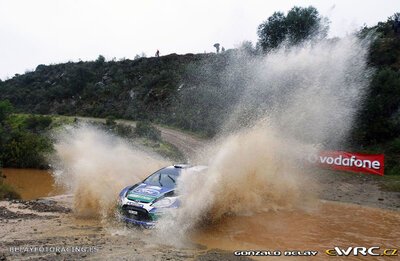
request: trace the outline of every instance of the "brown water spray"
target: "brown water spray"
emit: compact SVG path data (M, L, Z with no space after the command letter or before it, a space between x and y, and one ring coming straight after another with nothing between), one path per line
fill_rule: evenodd
M366 44L355 37L348 37L340 40L315 42L296 47L279 49L261 58L233 57L231 64L240 64L241 73L249 74L250 81L242 88L241 97L210 148L201 152L196 162L209 166L208 170L202 175L185 171L178 181L178 192L181 196L182 206L176 211L172 211L158 223L158 235L162 240L172 234L177 235L174 243L181 244L189 232L207 223L221 222L222 218L234 215L255 215L259 212L285 210L307 210L316 205L317 199L316 191L317 182L311 179L310 171L302 160L311 153L315 153L319 149L331 146L340 146L346 138L368 79L365 59L367 51ZM248 63L241 60L248 59Z
M74 196L74 212L77 216L98 217L104 217L115 211L115 205L118 194L124 187L137 183L149 174L168 164L164 159L120 138L118 138L97 127L92 126L88 124L80 124L75 126L67 126L56 134L55 153L54 164L56 182L67 188Z

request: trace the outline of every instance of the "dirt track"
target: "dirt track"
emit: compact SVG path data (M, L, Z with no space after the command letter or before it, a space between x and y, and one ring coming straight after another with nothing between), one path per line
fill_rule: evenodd
M183 132L165 127L157 126L157 127L161 132L162 139L167 141L175 146L189 159L194 156L194 155L198 149L199 150L202 146L204 146L205 141Z
M188 159L194 156L197 150L204 146L206 141L194 136L184 132L174 129L157 125L156 126L159 131L160 129L162 139L177 147L186 157ZM105 122L105 119L95 118L82 117L78 117L79 120L90 122L90 121ZM128 125L132 127L136 127L136 122L127 120L116 120L117 123Z
M72 196L68 195L60 196L33 201L0 201L0 229L2 236L0 243L0 260L37 260L71 260L83 258L89 260L207 260L248 260L236 258L231 252L225 252L221 250L209 250L204 247L193 245L183 249L179 249L152 243L149 231L133 229L112 222L104 223L95 219L77 219L71 214ZM327 200L346 202L370 206L400 210L400 193L384 192L379 189L379 181L360 175L332 175L327 172L320 175L316 173L315 178L322 183L320 198ZM189 156L202 145L203 141L188 134L164 127L160 127L164 139L176 146ZM42 252L40 247L48 247L47 252ZM38 247L34 252L26 247ZM17 247L24 247L19 252L15 253Z

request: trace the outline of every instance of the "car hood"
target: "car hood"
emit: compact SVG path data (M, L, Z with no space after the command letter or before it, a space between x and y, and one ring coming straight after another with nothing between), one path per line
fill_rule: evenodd
M140 184L132 189L128 189L126 196L129 200L132 200L145 203L149 203L154 201L159 198L164 196L165 194L174 190L174 188L169 188L150 185L144 183L140 183Z

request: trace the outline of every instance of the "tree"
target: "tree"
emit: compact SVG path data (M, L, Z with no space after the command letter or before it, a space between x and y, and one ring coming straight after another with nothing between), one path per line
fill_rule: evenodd
M293 7L288 13L286 17L286 23L288 35L288 39L291 44L298 44L304 40L312 38L318 36L320 33L322 37L325 37L327 33L327 24L323 25L322 22L325 18L323 19L319 14L316 8L311 6L306 8L297 7Z
M268 20L263 23L259 25L258 29L259 43L263 51L270 49L278 47L285 39L287 33L286 18L283 12L274 12L274 14L268 18Z
M105 62L105 57L103 55L99 55L97 59L96 58L96 62L101 64Z
M243 41L238 48L241 51L247 54L256 54L256 50L253 46L253 43L250 41Z
M316 8L310 6L306 8L294 6L286 15L281 12L276 12L268 18L268 20L259 25L258 30L259 41L258 45L262 48L263 51L268 51L279 46L285 41L292 45L298 44L304 41L318 36L322 37L326 37L328 30L328 20L320 16Z

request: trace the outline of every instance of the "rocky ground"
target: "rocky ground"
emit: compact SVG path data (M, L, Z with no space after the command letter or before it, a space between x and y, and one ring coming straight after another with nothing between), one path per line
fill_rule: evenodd
M70 212L69 206L72 200L72 196L65 195L31 201L0 201L0 226L2 233L2 239L0 243L0 260L74 260L78 259L97 260L198 260L247 260L234 257L232 253L219 250L209 250L204 247L194 245L186 248L178 249L149 243L149 231L132 228L128 228L123 225L110 222L104 223L95 219L76 219Z
M384 177L352 173L345 173L325 171L315 172L314 176L320 185L319 197L324 200L344 202L365 206L395 210L400 211L400 192L388 191L384 189L386 182L388 182L388 177Z

